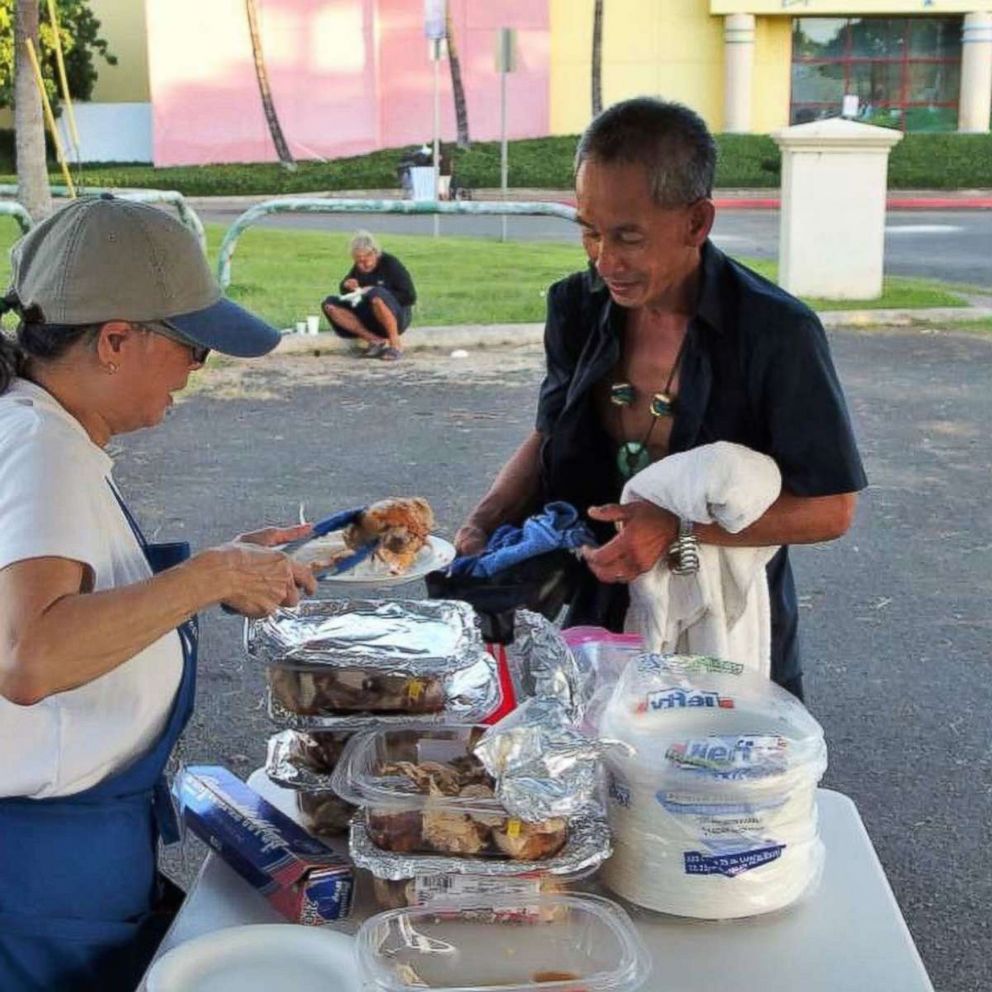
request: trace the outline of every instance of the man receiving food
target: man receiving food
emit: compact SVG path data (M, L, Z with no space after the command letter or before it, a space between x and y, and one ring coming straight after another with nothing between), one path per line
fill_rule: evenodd
M626 585L664 560L679 534L679 517L643 499L618 505L625 483L651 464L716 441L728 441L771 457L781 474L781 493L754 523L733 534L714 523L693 526L699 543L728 548L781 546L766 567L770 605L771 677L798 696L802 691L797 625L798 606L786 545L834 540L848 530L859 491L866 483L844 400L819 320L803 303L725 255L708 240L715 214L711 196L717 148L700 117L681 105L645 98L618 103L594 120L580 141L576 158L576 193L583 243L596 271L577 273L550 288L545 340L547 373L540 392L536 427L504 467L455 538L460 554L478 553L498 524L520 520L543 502L569 501L594 519L603 546L585 556L591 571L572 603L569 621L622 629L629 602Z

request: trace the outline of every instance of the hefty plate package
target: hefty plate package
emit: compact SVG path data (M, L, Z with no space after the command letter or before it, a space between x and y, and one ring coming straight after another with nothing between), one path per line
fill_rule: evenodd
M190 766L181 771L172 785L185 825L271 903L274 908L294 924L321 925L347 917L351 907L354 885L351 865L320 842L309 836L298 824L278 810L227 769L219 766Z

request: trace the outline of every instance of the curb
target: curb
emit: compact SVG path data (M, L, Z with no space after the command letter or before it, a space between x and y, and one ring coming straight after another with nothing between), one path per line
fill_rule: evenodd
M470 325L414 328L403 337L406 351L437 351L461 349L469 350L531 347L543 344L544 323L524 324ZM909 327L992 318L992 307L960 307L904 310L879 309L823 311L817 314L827 329L884 327ZM316 336L285 334L277 350L281 354L318 355L346 353L351 346L349 342L325 330Z

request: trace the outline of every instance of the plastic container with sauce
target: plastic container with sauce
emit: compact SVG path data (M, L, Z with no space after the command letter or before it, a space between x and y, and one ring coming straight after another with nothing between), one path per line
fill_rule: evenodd
M609 901L595 896L562 895L530 897L493 897L488 900L392 910L372 917L361 926L356 939L356 953L364 986L371 992L407 992L426 989L447 992L629 992L643 988L651 968L648 954L624 910Z

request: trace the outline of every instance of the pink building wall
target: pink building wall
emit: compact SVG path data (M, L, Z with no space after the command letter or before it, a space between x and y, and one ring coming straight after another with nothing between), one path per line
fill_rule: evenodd
M266 64L273 97L286 139L296 158L335 157L430 140L433 123L433 69L423 31L422 0L257 0ZM153 150L155 165L275 160L255 77L244 0L147 0L150 87L153 110ZM461 61L472 139L488 140L499 137L499 77L495 66L496 34L502 25L518 29L518 71L508 77L508 133L513 138L541 136L549 132L549 0L452 0L452 13ZM455 128L448 62L441 62L442 139L454 140Z

